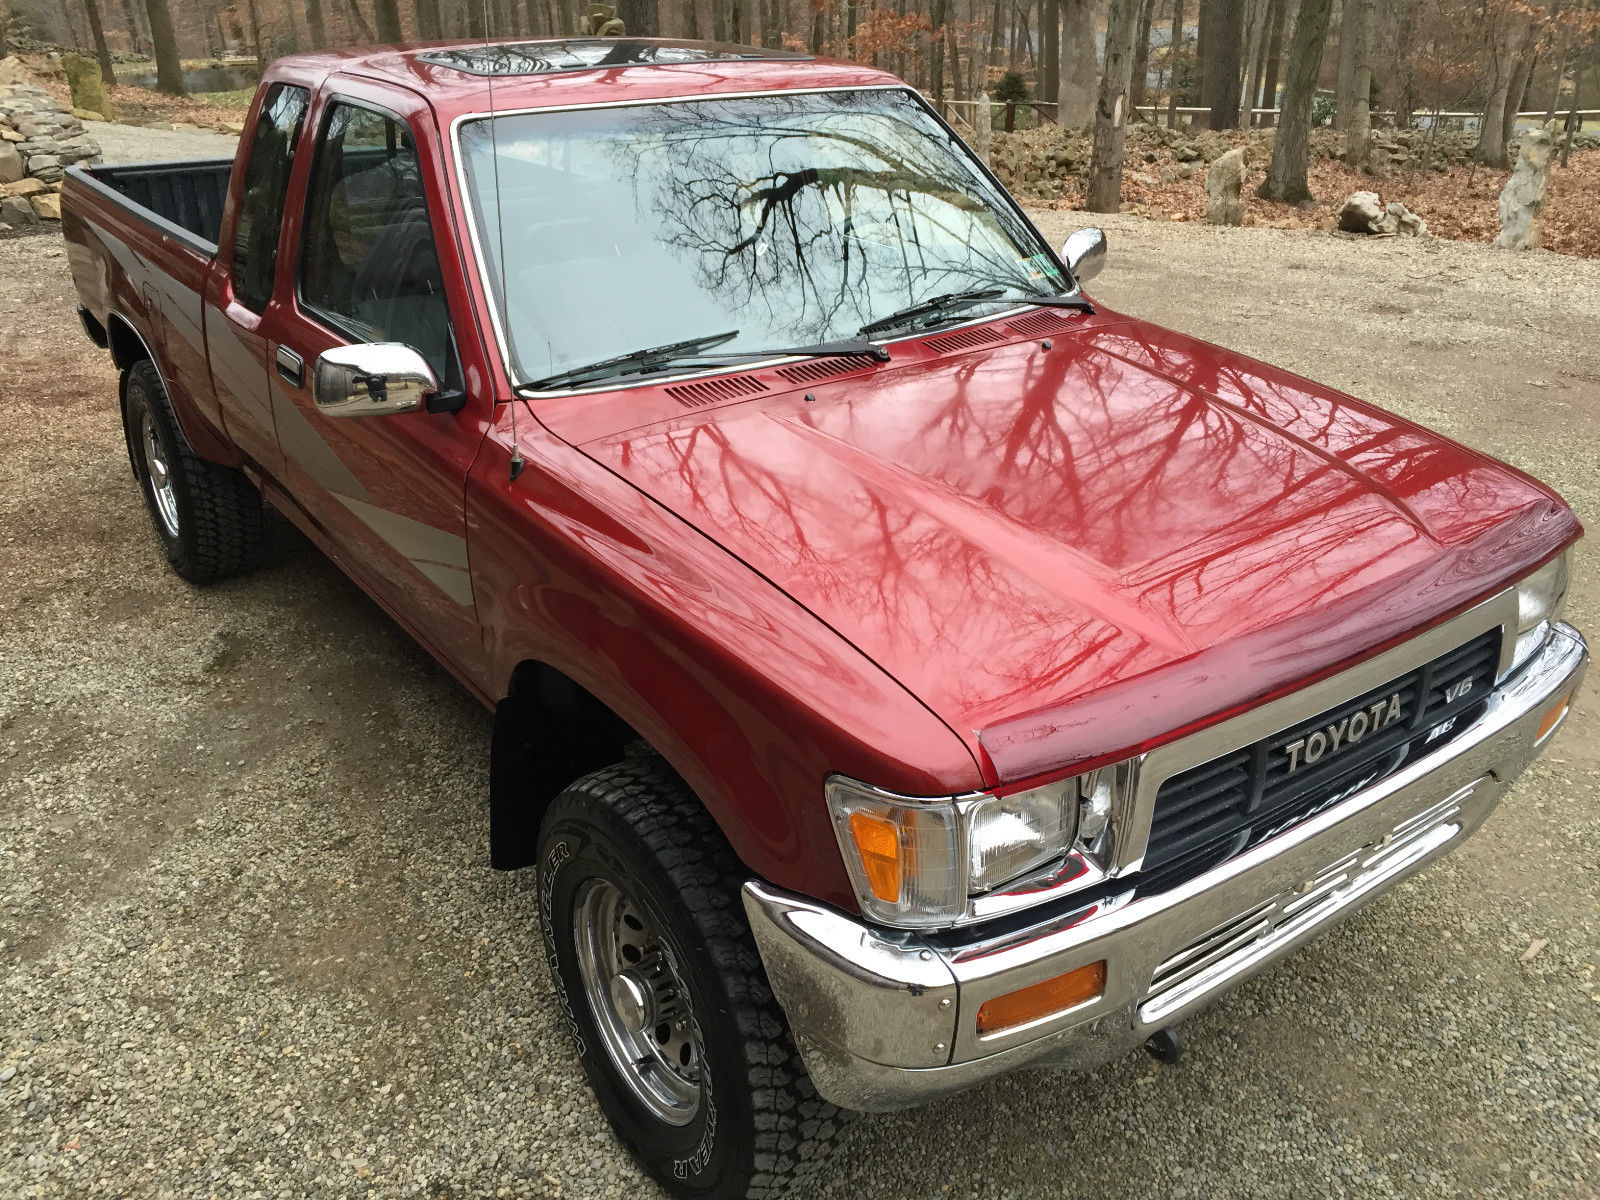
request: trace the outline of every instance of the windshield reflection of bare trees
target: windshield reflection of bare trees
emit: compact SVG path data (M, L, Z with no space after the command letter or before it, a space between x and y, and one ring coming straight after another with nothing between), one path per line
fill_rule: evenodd
M752 547L755 565L865 633L866 643L916 648L907 660L945 676L958 662L974 719L999 719L1085 678L1111 682L1289 615L1315 594L1341 598L1394 575L1401 560L1433 537L1406 497L1463 487L1461 459L1333 399L1316 403L1235 361L1149 340L1123 326L1092 339L1102 351L1023 355L1012 352L962 360L932 388L918 376L855 384L855 391L788 415L756 411L668 431L632 448L677 474L695 518L736 533L732 544ZM1386 482L1393 495L1363 497L1352 464ZM775 435L770 420L786 424L806 445ZM951 581L960 581L967 600L950 607Z
M618 178L634 180L639 204L704 288L733 310L753 310L755 319L800 341L840 336L890 309L955 289L1033 287L1016 248L1033 246L1034 236L966 163L946 149L940 130L907 96L856 94L758 98L656 106L636 114L627 136L610 144Z

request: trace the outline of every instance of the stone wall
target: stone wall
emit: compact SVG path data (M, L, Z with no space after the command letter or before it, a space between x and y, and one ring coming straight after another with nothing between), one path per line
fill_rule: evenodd
M0 83L0 236L45 220L59 220L59 189L67 168L77 162L99 162L101 148L89 137L81 120L65 110L47 91L26 82Z

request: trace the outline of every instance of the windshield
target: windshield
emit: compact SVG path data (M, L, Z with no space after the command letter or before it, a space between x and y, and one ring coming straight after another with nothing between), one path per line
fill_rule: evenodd
M719 355L851 338L872 322L935 297L982 290L996 295L923 315L928 320L966 319L1029 294L1058 293L1069 282L1035 232L943 128L904 90L802 93L498 116L465 122L459 136L479 239L518 382L535 380L616 356L738 330L716 346Z

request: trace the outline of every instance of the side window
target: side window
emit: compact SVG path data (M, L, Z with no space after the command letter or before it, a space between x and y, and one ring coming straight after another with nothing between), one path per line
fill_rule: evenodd
M358 341L401 341L420 351L443 380L450 373L451 339L448 310L411 132L402 121L370 109L340 102L332 107L316 154L305 215L300 274L301 305Z
M234 242L231 267L235 295L243 304L258 313L265 309L272 292L280 228L290 170L308 104L307 89L279 84L270 89L261 107L247 161Z

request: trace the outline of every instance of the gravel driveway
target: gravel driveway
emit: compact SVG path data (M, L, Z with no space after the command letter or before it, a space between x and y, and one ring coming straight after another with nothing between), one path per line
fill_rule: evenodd
M125 461L110 364L77 331L66 259L54 237L0 243L0 410L6 447L0 457L0 1196L275 1197L636 1197L656 1194L615 1145L582 1079L541 961L531 878L487 870L485 802L489 716L286 523L275 521L268 565L252 577L197 591L165 571ZM1600 806L1597 671L1565 733L1472 843L1184 1028L1189 1054L1175 1069L1135 1054L1087 1076L1024 1074L918 1112L858 1121L838 1159L806 1197L1595 1197L1600 1176ZM1593 528L1600 515L1600 264L1468 246L1164 225L1114 217L1103 300L1318 376L1511 460L1562 489ZM1600 633L1600 552L1581 549L1570 614ZM1057 241L1077 214L1045 214L1039 220Z

